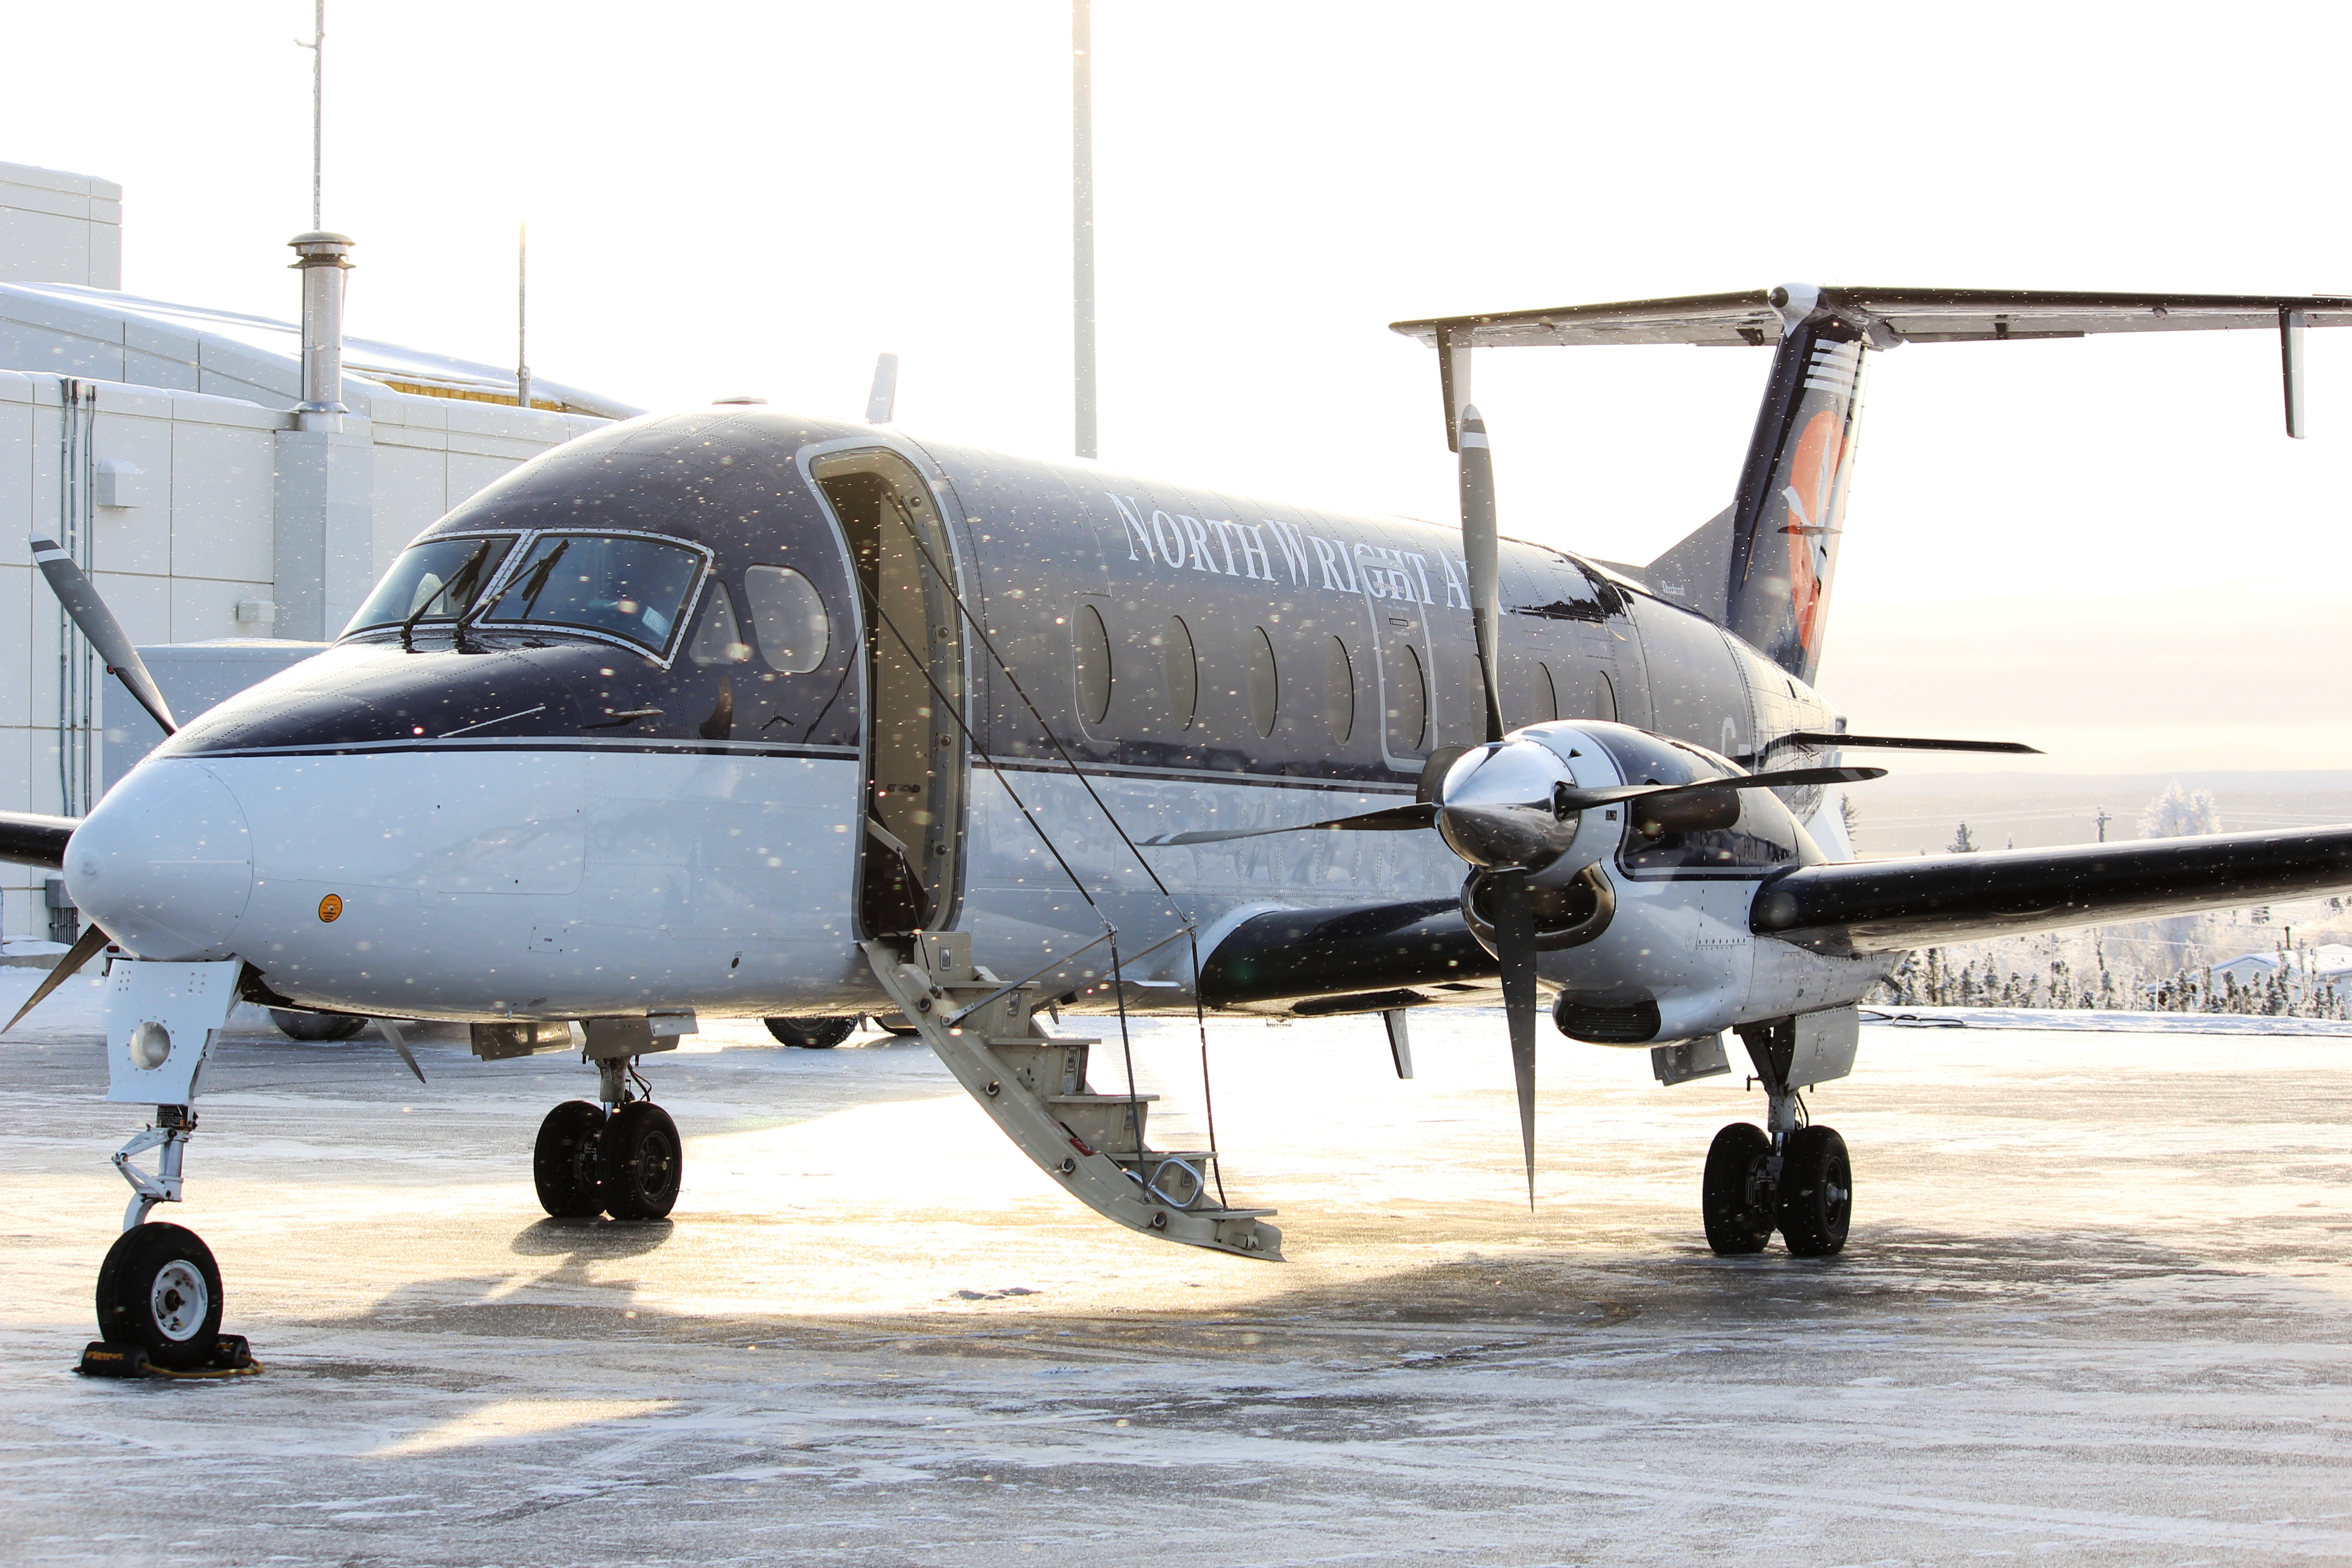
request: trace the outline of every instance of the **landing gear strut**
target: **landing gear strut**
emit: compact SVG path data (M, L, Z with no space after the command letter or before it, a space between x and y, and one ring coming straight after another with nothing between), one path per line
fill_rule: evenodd
M617 1220L646 1221L666 1218L677 1200L682 1172L682 1142L672 1118L650 1100L650 1089L632 1057L598 1059L600 1103L576 1100L556 1106L542 1121L535 1142L533 1170L538 1196L547 1213L555 1217L585 1218L604 1213Z
M136 1135L113 1156L113 1163L134 1190L120 1234L100 1265L94 1299L100 1338L87 1346L78 1370L93 1376L225 1375L257 1371L244 1338L220 1332L225 1297L220 1269L206 1243L186 1227L147 1218L157 1204L181 1201L184 1152L198 1120L186 1105L158 1105L154 1123ZM156 1168L152 1175L131 1163L135 1156L155 1150Z
M1792 1257L1824 1257L1837 1254L1845 1243L1851 1216L1853 1176L1843 1137L1831 1128L1801 1124L1802 1103L1788 1081L1794 1046L1793 1020L1782 1019L1739 1029L1769 1101L1766 1128L1738 1122L1723 1128L1710 1146L1703 1177L1702 1215L1708 1244L1719 1255L1761 1252L1777 1228Z

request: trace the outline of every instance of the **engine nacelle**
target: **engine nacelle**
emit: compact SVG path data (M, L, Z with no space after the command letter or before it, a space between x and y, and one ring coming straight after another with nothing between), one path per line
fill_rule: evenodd
M1525 857L1542 982L1559 992L1554 1016L1564 1034L1592 1043L1643 1047L1702 1036L1743 1023L1842 1005L1864 996L1885 973L1886 960L1826 955L1751 933L1750 910L1761 883L1778 870L1826 858L1778 794L1763 789L1685 792L1559 812L1547 828L1538 799L1545 767L1566 790L1592 791L1630 784L1677 785L1741 776L1743 770L1715 752L1617 723L1558 721L1514 731L1503 747L1464 756L1446 775L1441 800L1462 799L1482 816L1466 839L1493 821L1492 841L1524 845L1549 834L1543 854ZM1474 867L1461 894L1465 918L1491 951L1495 930L1487 898L1495 872L1465 851Z

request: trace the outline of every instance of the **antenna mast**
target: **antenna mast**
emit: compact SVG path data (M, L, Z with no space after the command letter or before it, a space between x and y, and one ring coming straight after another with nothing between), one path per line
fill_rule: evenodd
M1075 455L1086 458L1097 458L1095 268L1090 71L1090 0L1074 0L1072 12L1074 108L1073 114Z
M313 209L311 228L314 232L322 228L323 67L323 42L326 0L315 0L314 38L307 42L297 38L296 45L313 51Z
M518 237L518 334L517 406L528 410L531 405L531 378L527 358L527 222L519 224Z

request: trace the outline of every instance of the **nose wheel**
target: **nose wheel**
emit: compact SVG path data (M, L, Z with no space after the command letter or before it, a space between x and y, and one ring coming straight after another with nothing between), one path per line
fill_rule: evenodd
M134 1226L116 1240L101 1265L95 1294L100 1340L117 1346L137 1346L152 1366L175 1371L193 1370L212 1363L224 1310L220 1272L209 1248L194 1233L176 1225L156 1222Z
M682 1141L672 1118L651 1100L633 1091L629 1083L645 1084L631 1062L598 1062L606 1103L573 1100L556 1106L542 1121L534 1144L534 1185L543 1209L553 1217L585 1218L606 1213L615 1220L646 1221L664 1219L676 1205L682 1179Z

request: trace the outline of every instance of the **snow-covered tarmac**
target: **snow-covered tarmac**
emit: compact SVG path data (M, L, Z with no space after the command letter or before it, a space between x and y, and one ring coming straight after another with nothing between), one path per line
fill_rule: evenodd
M731 1026L648 1068L689 1141L686 1193L669 1225L551 1223L530 1195L529 1142L545 1107L593 1083L562 1058L480 1065L455 1043L423 1045L423 1088L374 1040L306 1047L245 1027L215 1061L179 1220L206 1237L226 1272L230 1328L251 1336L268 1374L232 1384L121 1384L74 1378L95 1271L127 1194L105 1159L142 1118L109 1105L86 991L3 1043L14 1094L0 1132L1 1300L0 1558L11 1563L531 1564L773 1562L856 1564L1164 1563L2263 1563L2352 1558L2352 1038L1868 1026L1857 1076L1812 1097L1853 1148L1858 1215L1848 1253L1822 1262L1710 1257L1695 1215L1699 1159L1719 1123L1760 1109L1736 1077L1660 1089L1644 1055L1546 1041L1538 1211L1528 1215L1499 1017L1415 1018L1416 1081L1395 1080L1377 1020L1212 1026L1219 1131L1234 1199L1278 1205L1290 1262L1250 1263L1144 1241L1076 1209L1005 1144L917 1044L783 1052ZM1139 1030L1146 1086L1198 1107L1191 1026ZM34 975L0 970L9 1007Z

